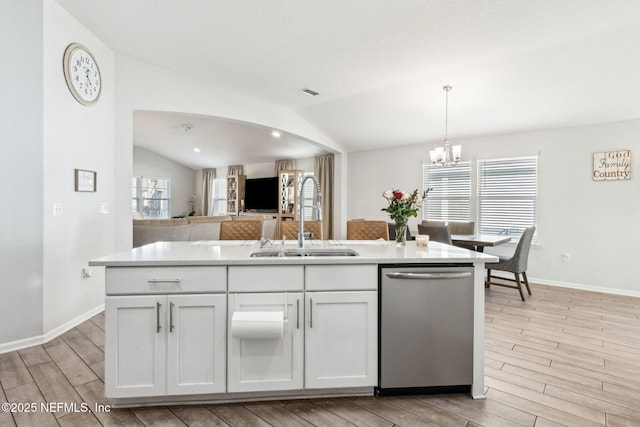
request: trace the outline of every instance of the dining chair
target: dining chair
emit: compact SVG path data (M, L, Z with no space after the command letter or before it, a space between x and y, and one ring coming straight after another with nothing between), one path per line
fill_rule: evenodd
M475 221L448 221L447 224L449 226L451 234L456 235L469 235L475 233Z
M387 222L388 226L389 240L391 241L395 241L396 237L396 226L394 222ZM409 227L407 227L406 230L406 240L408 241L412 240L416 240L415 239L411 234Z
M426 220L422 220L420 224L424 226L442 226L447 225L447 222L446 221Z
M370 220L351 220L347 222L347 240L376 240L378 239L389 240L389 236L388 227L386 221Z
M288 240L297 240L299 231L299 221L295 220L287 220L280 223L281 228L280 235ZM312 237L304 238L307 240L313 239L318 240L323 240L322 227L322 220L304 220L304 233L312 233Z
M470 235L475 234L475 221L448 221L447 224L449 227L452 235ZM454 241L453 245L459 247L471 250L476 250L475 246L459 243L455 243Z
M526 273L529 253L531 244L536 227L530 227L524 229L513 255L509 258L503 257L496 263L486 263L485 267L487 270L487 277L484 286L488 288L492 285L514 288L519 291L522 301L526 301L522 289L522 281L525 284L528 294L531 295L531 293ZM514 274L515 279L499 276L491 275L494 270L509 272ZM502 280L515 283L515 285L509 283L495 282L494 279ZM522 274L522 280L519 278Z
M418 224L418 233L422 235L429 235L429 240L432 241L443 243L450 245L452 244L451 233L448 225L426 225Z
M242 220L240 221L222 221L220 224L220 240L260 240L262 236L262 232L263 220Z

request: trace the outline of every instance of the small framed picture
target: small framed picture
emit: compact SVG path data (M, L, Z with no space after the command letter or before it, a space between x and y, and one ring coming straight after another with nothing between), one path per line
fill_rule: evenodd
M96 192L97 186L97 174L95 171L91 171L79 169L75 169L75 192Z

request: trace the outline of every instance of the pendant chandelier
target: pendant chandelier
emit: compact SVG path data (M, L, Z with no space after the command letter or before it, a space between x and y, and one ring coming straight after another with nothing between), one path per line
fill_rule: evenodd
M430 158L432 163L441 165L446 167L456 165L460 159L461 155L461 145L457 145L451 146L448 137L448 95L452 88L452 86L447 85L442 88L446 93L445 116L445 133L444 146L435 148L436 149L430 151Z

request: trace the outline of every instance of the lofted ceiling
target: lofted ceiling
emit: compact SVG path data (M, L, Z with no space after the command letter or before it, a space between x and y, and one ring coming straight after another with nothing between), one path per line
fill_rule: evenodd
M195 169L224 167L239 164L254 164L272 162L281 159L297 159L311 157L329 152L324 147L301 137L280 130L277 137L271 133L276 130L259 125L221 118L169 112L143 111L135 111L133 119L133 138L136 146L142 147Z
M114 51L219 86L292 109L349 151L423 143L435 147L444 136L444 84L453 85L449 100L449 135L452 139L640 118L640 54L640 0L270 0L109 0L55 0ZM264 137L251 144L256 131L272 131L241 123L202 117L182 117L168 113L140 112L134 123L134 144L153 149L153 144L165 142L162 154L169 155L173 139L194 139L212 152L217 149L223 131L229 148L237 145L258 159L280 158L300 142L302 156L323 151L321 147L288 134L279 145ZM178 124L191 122L198 125L185 134ZM321 94L313 98L299 91L308 87ZM181 160L198 168L197 158Z

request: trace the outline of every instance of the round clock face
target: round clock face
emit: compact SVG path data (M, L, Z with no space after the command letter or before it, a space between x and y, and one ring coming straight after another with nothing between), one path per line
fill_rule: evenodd
M85 105L91 105L96 103L99 99L101 92L101 77L99 68L95 60L89 50L85 47L76 43L72 43L66 48L63 61L63 65L66 83L74 98L79 102Z

